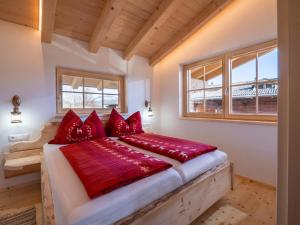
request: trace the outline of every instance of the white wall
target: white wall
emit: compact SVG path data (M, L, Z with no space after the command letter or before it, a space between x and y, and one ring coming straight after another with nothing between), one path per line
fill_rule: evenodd
M181 95L179 91L181 87L180 79L180 65L213 56L232 50L273 39L277 37L277 27L276 0L236 0L216 17L179 47L154 68L153 87L153 98L155 111L159 112L159 119L156 124L162 133L197 140L216 145L221 149L228 153L231 161L235 163L236 173L270 184L276 185L277 139L277 127L268 125L253 125L238 123L185 120L180 119L180 100Z
M127 74L127 63L122 58L120 52L106 48L101 48L97 54L91 54L86 50L88 44L60 36L55 36L51 45L47 44L41 44L40 37L40 32L32 29L6 22L0 20L0 126L0 154L8 149L7 135L13 133L29 132L33 138L37 136L44 123L54 117L56 113L55 92L56 88L55 83L55 70L56 66L60 66L92 71L100 71L118 74ZM144 111L144 100L150 96L150 87L153 71L149 65L147 60L141 57L133 57L128 64L127 94L128 100L128 107L129 113L139 110ZM14 94L20 95L22 102L21 107L23 124L19 125L12 125L10 122L10 113L12 109L11 99ZM1 162L0 173L0 187L12 185L38 178L38 174L4 180L3 175L2 163ZM0 159L2 162L2 153Z

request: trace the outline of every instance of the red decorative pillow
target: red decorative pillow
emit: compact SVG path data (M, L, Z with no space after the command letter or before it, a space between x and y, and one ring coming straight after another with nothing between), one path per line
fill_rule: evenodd
M69 110L63 119L59 127L56 135L54 139L49 142L49 144L70 144L72 143L86 141L106 136L103 127L102 123L96 112L97 111L93 111L83 123L80 118L80 117L71 110Z
M143 129L142 128L142 121L140 112L138 111L133 114L127 119L126 120L114 109L112 109L109 120L106 127L106 131L109 136L117 136L115 137L121 136L135 134L144 133Z

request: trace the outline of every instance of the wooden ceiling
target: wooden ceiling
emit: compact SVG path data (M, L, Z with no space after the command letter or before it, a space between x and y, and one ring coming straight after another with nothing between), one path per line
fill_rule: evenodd
M55 33L88 42L89 44L89 51L96 53L101 46L121 50L124 55L124 59L130 59L134 54L149 58L150 65L155 65L162 59L171 52L218 13L233 0L42 0L42 42L51 43L53 33ZM0 1L0 18L5 20L32 27L37 29L39 22L38 10L39 8L39 0L9 0L5 1Z
M33 28L38 29L39 23L39 0L0 0L0 19L22 25L28 26Z

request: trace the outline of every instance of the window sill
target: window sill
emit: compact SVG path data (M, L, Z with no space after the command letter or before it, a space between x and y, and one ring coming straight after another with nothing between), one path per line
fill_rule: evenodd
M262 125L277 126L277 121L264 121L246 120L231 119L215 118L210 118L188 117L180 116L179 119L182 120L186 120L201 121L216 122L233 123L249 124L258 125Z

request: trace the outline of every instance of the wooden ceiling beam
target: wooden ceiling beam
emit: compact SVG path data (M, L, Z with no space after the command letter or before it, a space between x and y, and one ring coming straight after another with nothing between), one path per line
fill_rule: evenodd
M187 39L202 27L211 19L221 11L228 5L232 2L234 1L232 0L214 0L206 6L201 12L201 13L192 19L184 28L177 32L171 40L170 40L155 53L150 57L150 65L153 66L155 65L171 52L175 49Z
M42 7L42 19L41 36L41 40L42 42L51 43L52 39L52 34L54 30L55 18L55 14L56 10L57 0L43 0Z
M219 66L214 68L213 68L209 70L206 70L205 79L207 80L212 79L212 78L221 74L222 74L222 65ZM192 72L192 78L197 79L202 79L200 78L204 79L204 69L200 68L199 70L194 70L196 71Z
M206 82L207 81L209 81L211 79L216 78L214 77L222 75L223 71L222 68L218 68L218 69L211 71L205 75Z
M124 55L124 59L129 60L145 42L147 42L149 39L170 16L183 1L184 0L163 0L162 2L156 9L135 37L130 43L125 51Z
M97 22L89 42L89 50L94 53L98 51L102 44L105 39L106 35L117 16L119 15L122 9L126 2L126 0L107 0L100 16Z

